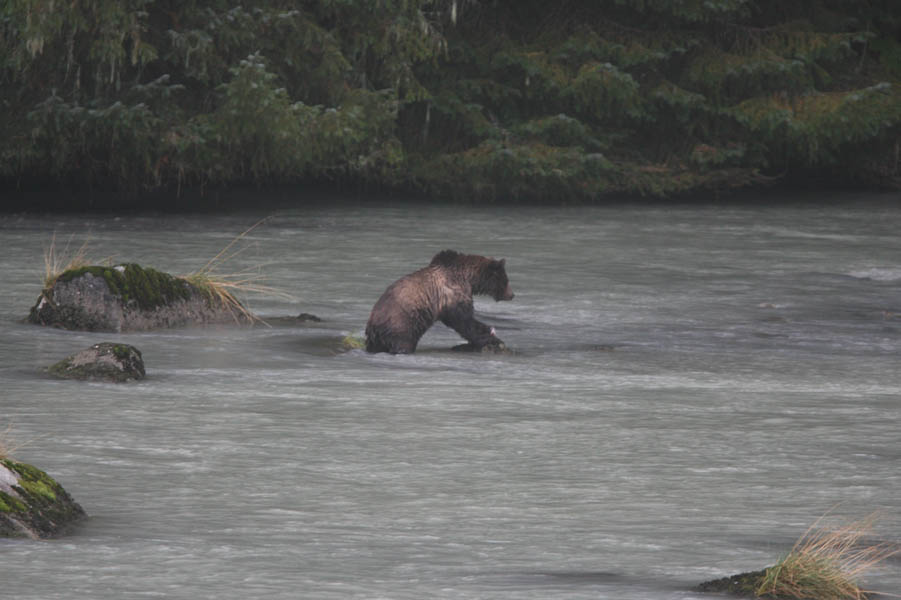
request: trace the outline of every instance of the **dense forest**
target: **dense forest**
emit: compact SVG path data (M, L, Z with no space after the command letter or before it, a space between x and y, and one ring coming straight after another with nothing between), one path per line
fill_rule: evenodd
M223 0L8 0L0 6L0 186L8 192L50 183L66 189L111 191L131 198L155 191L207 190L247 184L265 185L322 182L485 200L590 201L621 193L663 196L828 176L828 182L884 189L901 187L901 3L896 0L610 0L332 0L227 2Z

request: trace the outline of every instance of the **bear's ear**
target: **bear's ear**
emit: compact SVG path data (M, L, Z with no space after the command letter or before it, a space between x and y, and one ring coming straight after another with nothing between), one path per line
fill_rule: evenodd
M498 261L497 261L500 267L503 268L505 267L505 258L504 260L503 258Z

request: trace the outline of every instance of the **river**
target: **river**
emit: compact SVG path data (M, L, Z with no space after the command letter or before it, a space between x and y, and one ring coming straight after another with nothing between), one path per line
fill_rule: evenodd
M874 539L901 542L901 240L898 196L844 194L814 204L783 197L745 203L566 207L417 205L380 201L268 206L216 214L0 214L0 378L0 424L19 445L13 455L55 476L91 516L69 536L51 541L0 540L3 596L17 600L166 598L655 600L716 598L690 591L701 581L770 566L823 513L855 519L880 510ZM69 332L22 323L40 293L44 251L55 232L57 251L89 241L88 254L97 261L136 262L175 274L194 272L244 230L268 216L232 248L242 249L221 270L257 272L292 298L248 295L248 305L271 326L198 328L127 334ZM476 299L477 312L516 353L505 356L449 352L460 338L439 324L426 334L414 356L338 351L343 335L361 335L370 309L386 286L446 248L505 258L515 300ZM100 340L132 343L144 353L147 380L127 385L55 381L40 369ZM901 563L893 558L864 579L870 589L901 594ZM282 318L304 312L320 316L322 323L293 323Z

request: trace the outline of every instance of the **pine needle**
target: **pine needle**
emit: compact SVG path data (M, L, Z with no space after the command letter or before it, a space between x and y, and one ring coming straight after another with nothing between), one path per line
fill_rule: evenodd
M6 459L11 457L11 455L18 447L12 440L10 434L12 427L10 423L3 431L0 431L0 459Z

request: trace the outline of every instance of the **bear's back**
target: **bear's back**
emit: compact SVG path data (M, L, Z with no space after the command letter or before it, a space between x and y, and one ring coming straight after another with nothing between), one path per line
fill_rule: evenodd
M419 270L404 276L389 286L376 305L383 304L387 306L394 305L402 307L407 311L420 311L427 308L435 320L449 306L471 298L471 291L466 281L461 281L449 270L438 265L430 265Z

